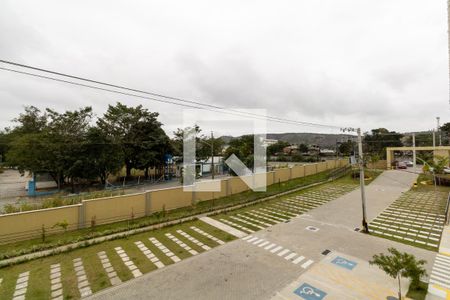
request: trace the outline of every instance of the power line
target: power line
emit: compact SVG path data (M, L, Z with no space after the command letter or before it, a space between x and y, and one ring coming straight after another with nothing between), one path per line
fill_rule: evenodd
M173 102L166 100L158 99L146 96L139 95L118 91L99 87L61 79L42 75L22 71L1 67L0 66L0 70L8 71L25 75L64 83L84 87L104 91L134 97L155 101L168 104L172 104L180 106L185 107L210 111L239 116L241 117L243 116L236 113L232 113L224 111L218 111L211 109L185 104ZM251 117L255 119L266 120L281 123L295 125L301 125L296 123L292 123L289 121L281 121L268 119L261 117L262 118L255 117ZM247 115L243 117L248 117Z
M229 111L240 114L239 116L246 115L263 118L270 121L279 121L288 122L285 124L295 124L305 126L320 127L333 128L337 129L342 128L342 126L338 126L307 122L293 120L271 116L267 116L259 114L237 110L209 104L161 94L127 87L120 85L113 84L78 76L68 74L32 66L0 59L0 62L6 64L13 65L17 67L25 68L60 76L101 85L125 90L162 98L173 101L164 101L160 99L151 98L147 97L146 99L156 101L178 105L186 106L191 108L202 109L201 106L216 109L211 111L222 111L225 113ZM26 75L38 77L66 83L74 84L86 87L95 88L111 92L111 90L81 84L77 84L73 82L26 72L5 68L0 68L1 69L7 71L19 73ZM188 103L188 105L183 105L180 103L172 102L174 101ZM130 96L142 97L134 94L127 94Z

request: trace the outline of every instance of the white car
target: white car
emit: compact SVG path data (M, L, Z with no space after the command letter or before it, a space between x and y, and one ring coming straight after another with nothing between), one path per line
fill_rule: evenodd
M414 165L412 161L405 161L405 163L407 166L408 167L413 167Z
M447 168L444 168L443 173L446 174L450 174L450 168L449 167L445 167Z

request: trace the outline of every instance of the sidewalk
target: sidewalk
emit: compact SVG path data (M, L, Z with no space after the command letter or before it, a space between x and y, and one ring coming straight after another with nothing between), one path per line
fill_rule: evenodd
M430 280L428 290L428 294L426 298L428 300L450 299L450 226L446 225L442 233L441 241L439 249L439 253L436 257L434 264L433 269L430 275Z

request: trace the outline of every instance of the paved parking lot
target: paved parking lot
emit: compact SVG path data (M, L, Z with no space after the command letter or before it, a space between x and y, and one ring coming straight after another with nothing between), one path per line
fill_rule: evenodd
M398 249L412 254L429 262L426 267L430 273L436 253L431 251L353 231L361 222L360 190L355 190L299 216L291 218L289 222L280 222L251 233L251 237L244 237L171 266L145 275L121 285L110 288L93 295L91 299L181 299L271 299L305 273L322 272L325 277L332 269L316 268L326 256L322 255L323 250L331 250L330 256L337 252L361 265L371 259L373 255L382 252L393 246ZM389 170L385 176L383 174L367 187L369 216L376 216L405 192L415 179L414 175ZM390 290L391 278L376 275L377 285ZM354 290L349 291L346 295L358 295L359 288L355 286ZM399 184L390 180L391 175L406 184ZM345 279L341 288L353 289L344 285ZM371 267L374 272L378 272L376 267ZM236 230L242 229L227 225ZM309 261L313 261L308 265L303 265Z
M298 300L302 299L307 300L335 299L346 300L352 299L357 300L384 299L397 296L398 284L396 280L387 278L385 273L374 267L370 266L368 262L349 255L337 252L332 252L313 267L280 291L276 293L272 300ZM408 284L407 280L403 280L402 287L405 292L408 288Z

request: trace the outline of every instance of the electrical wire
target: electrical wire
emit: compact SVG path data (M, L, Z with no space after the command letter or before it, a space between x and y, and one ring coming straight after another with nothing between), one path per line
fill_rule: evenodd
M285 124L295 124L304 126L321 127L339 129L343 127L341 126L330 125L308 122L298 121L282 118L272 116L268 116L237 110L209 104L161 94L127 87L120 85L113 84L100 81L72 75L41 68L0 59L0 62L6 64L13 65L17 67L25 68L60 76L101 85L125 90L163 98L169 100L174 100L172 101L166 101L158 100L154 98L142 97L150 100L174 104L177 105L181 105L181 103L172 102L175 101L189 103L185 106L197 109L201 109L202 106L211 108L215 111L231 112L240 114L248 115L255 117L261 117L270 121L278 121L281 123L288 122ZM46 76L5 68L0 68L1 69L7 71L19 73L26 75L39 77L44 79L48 79L66 83L75 84L75 83ZM81 84L76 84L85 87L95 88L94 87ZM107 89L97 88L106 91L112 91ZM136 97L140 96L132 94Z

